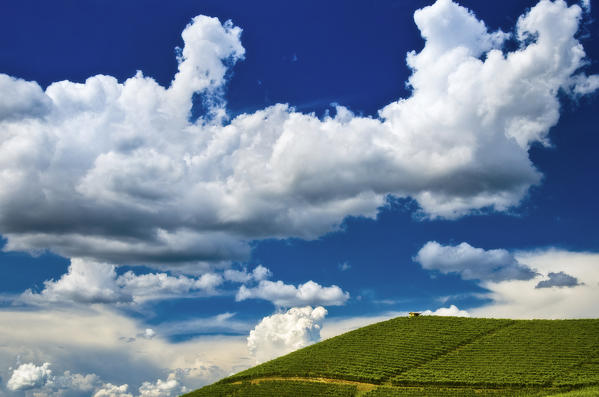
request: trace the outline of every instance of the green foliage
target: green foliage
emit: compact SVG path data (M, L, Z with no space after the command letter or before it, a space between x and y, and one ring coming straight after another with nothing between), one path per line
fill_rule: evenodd
M361 381L371 383L379 383L393 375L422 364L472 341L488 333L511 324L510 320L456 318L428 316L413 318L398 318L368 326L324 341L234 375L229 380L236 380L275 376L294 377L322 377Z
M428 383L460 385L485 385L497 387L514 386L551 386L555 380L560 385L580 383L579 377L585 379L590 368L582 365L591 355L599 353L599 322L592 320L533 320L518 322L488 334L435 360L400 374L392 379L394 384L424 384ZM599 376L595 375L593 382L599 380Z
M353 397L356 392L356 387L352 385L331 384L316 382L286 381L270 381L267 380L257 383L244 382L231 384L218 383L208 386L185 395L185 397L274 397L272 396L283 397L313 396L334 397Z

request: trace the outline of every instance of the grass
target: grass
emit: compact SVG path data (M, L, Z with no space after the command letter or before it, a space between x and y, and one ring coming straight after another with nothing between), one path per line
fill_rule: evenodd
M415 318L402 317L368 326L324 341L231 376L215 384L190 393L189 397L212 396L351 396L361 397L396 396L480 396L559 396L570 397L599 396L599 320L516 320L476 319L428 316Z

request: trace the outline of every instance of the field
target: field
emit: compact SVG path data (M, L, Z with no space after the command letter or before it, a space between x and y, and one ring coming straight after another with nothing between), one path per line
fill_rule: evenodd
M411 396L559 396L570 397L599 395L599 320L511 320L458 318L429 316L414 318L398 318L368 326L327 340L241 372L212 385L190 393L189 397L208 396Z

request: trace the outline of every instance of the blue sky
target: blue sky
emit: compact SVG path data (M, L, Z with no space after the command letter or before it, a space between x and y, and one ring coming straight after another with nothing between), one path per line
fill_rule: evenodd
M209 383L229 373L360 325L416 310L439 314L528 318L598 317L593 303L599 296L599 266L596 193L599 57L595 11L589 1L485 2L440 0L356 2L202 2L8 1L0 18L0 228L0 341L0 396L68 395L144 396L159 389L165 397ZM103 357L90 363L87 354Z

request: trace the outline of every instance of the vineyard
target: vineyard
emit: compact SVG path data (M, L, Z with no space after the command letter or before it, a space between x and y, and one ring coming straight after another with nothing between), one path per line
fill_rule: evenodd
M510 320L453 318L429 316L416 319L398 318L379 323L356 330L305 348L288 355L252 368L231 377L230 380L238 380L272 376L292 376L337 378L378 384L392 376L432 360L493 331L513 324Z
M219 383L205 387L188 395L195 397L226 397L230 396L241 397L270 397L274 396L281 397L313 396L334 397L353 397L356 393L356 387L347 385L339 385L315 382L285 381L267 381L256 383L244 382L235 384Z
M594 320L563 320L559 321L539 320L517 322L425 364L402 373L392 379L393 384L441 383L463 385L510 386L550 386L555 382L564 385L599 382L599 373L589 378L587 374L597 367L585 362L591 357L599 355L599 322Z
M188 397L211 396L359 396L363 397L428 396L560 396L569 397L599 395L599 320L501 320L427 316L415 318L402 317L368 326L321 342L231 376L215 384L190 393Z

